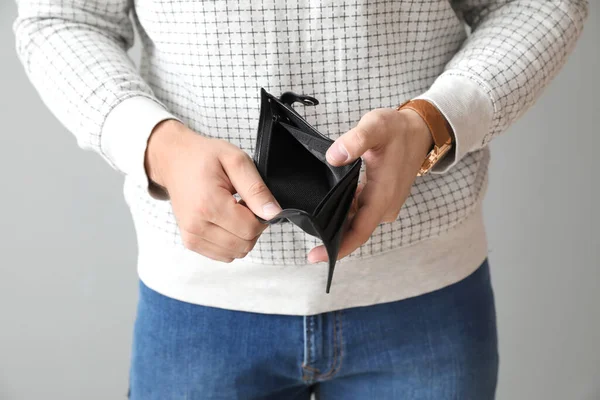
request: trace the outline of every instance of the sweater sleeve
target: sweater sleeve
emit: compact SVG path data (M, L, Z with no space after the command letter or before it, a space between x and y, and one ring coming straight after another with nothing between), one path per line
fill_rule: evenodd
M554 78L566 61L581 33L588 11L588 0L452 0L452 5L456 13L471 29L471 33L457 53L446 66L444 71L426 92L418 97L431 102L444 114L452 127L455 135L455 145L452 153L434 167L433 173L445 173L468 153L484 147L496 136L503 132L533 104L550 81Z
M144 81L127 55L127 50L133 45L134 31L129 15L132 0L17 0L18 16L13 27L15 33L17 52L29 78L47 106L66 128L74 134L80 147L97 152L114 168L134 178L138 184L147 187L149 182L144 169L144 162L147 140L154 126L163 120L174 118L156 98L151 89Z

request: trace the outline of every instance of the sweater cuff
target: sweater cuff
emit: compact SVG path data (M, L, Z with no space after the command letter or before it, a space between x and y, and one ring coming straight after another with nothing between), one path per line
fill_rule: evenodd
M151 196L158 199L164 198L163 194L156 189L147 176L145 168L145 156L148 138L157 124L168 119L179 120L170 113L158 102L150 98L142 96L134 96L126 99L113 108L105 120L101 134L101 148L103 155L114 168L124 173L138 185L146 188Z
M450 72L444 73L438 77L428 91L416 98L429 101L443 114L452 128L454 135L454 143L449 154L432 168L431 173L438 174L445 173L456 164L468 153L482 147L483 138L489 132L494 114L493 104L484 85L477 80Z

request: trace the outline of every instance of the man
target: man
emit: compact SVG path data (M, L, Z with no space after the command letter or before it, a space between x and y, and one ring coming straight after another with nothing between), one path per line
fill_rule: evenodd
M586 0L466 0L317 2L268 0L255 2L123 0L19 0L19 15L15 25L18 52L30 78L53 113L75 134L81 147L95 150L125 176L125 195L136 225L139 247L140 298L134 336L130 383L131 399L308 399L313 391L319 399L493 399L498 365L495 317L481 207L487 181L488 143L527 110L565 62L582 30L588 7ZM257 221L281 210L248 155L253 154L261 87L277 95L289 90L319 98L321 105L297 109L319 130L337 139L326 155L330 165L345 165L362 156L367 172L356 198L356 208L342 242L330 295L324 293L327 254L317 240L287 222L267 227ZM130 12L144 42L140 72L125 54L134 39Z

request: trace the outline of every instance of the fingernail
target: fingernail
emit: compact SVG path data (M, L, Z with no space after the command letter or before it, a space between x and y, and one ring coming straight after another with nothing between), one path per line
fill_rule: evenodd
M319 262L322 261L313 256L312 258L310 255L307 257L307 261L311 264L314 264Z
M270 218L278 214L281 210L281 208L276 204L272 202L268 203L263 206L263 211L265 215L266 216Z
M342 143L335 143L335 144L331 146L329 150L327 151L327 155L330 160L336 163L341 163L347 160L349 155Z

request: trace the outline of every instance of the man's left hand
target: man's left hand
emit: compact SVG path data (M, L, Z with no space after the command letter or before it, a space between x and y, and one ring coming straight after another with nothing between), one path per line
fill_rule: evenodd
M343 237L338 257L340 259L348 255L366 242L379 224L396 220L401 208L409 194L418 172L433 143L428 127L417 113L409 109L398 111L394 109L376 109L364 115L357 126L338 138L327 152L327 161L334 166L342 166L350 163L362 156L366 169L366 184L362 178L361 186L357 192L355 215L351 218L348 229ZM328 260L324 246L318 246L309 252L308 261L312 263Z

